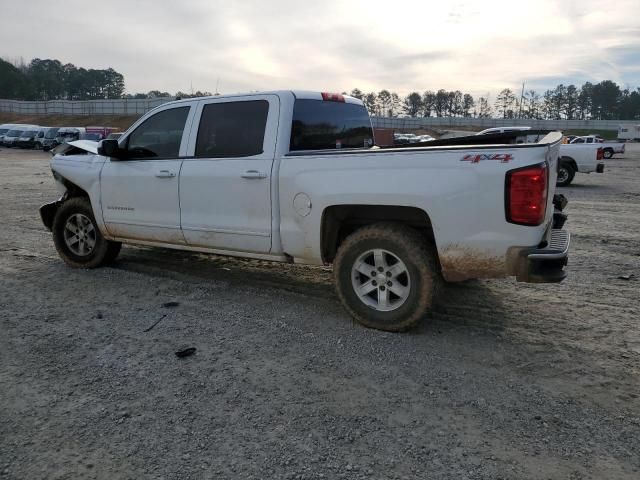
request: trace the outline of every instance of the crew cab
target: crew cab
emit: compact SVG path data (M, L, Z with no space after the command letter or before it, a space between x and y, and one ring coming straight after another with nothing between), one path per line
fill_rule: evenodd
M621 142L610 142L604 141L601 137L594 135L590 135L586 136L579 136L571 140L569 144L597 144L599 148L602 148L604 158L608 159L613 157L613 155L617 153L621 154L625 154L625 143Z
M522 282L559 282L565 278L570 236L563 228L565 198L554 193L562 133L552 131L535 143L516 144L517 133L435 140L400 147L376 148L368 112L360 100L345 95L302 91L277 91L187 99L167 103L145 114L117 140L77 141L59 147L51 161L52 174L63 197L39 209L44 225L52 231L54 245L64 261L72 267L93 268L113 261L124 243L296 263L333 266L337 294L348 312L364 326L392 331L406 330L430 312L439 282L512 276Z

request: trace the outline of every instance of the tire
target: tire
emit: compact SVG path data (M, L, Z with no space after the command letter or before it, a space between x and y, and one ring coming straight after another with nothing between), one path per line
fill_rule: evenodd
M575 174L575 170L571 164L565 162L561 162L558 171L558 175L557 179L556 186L563 187L567 186L571 183L574 178Z
M603 155L605 159L610 159L612 158L614 153L613 150L614 149L608 148L603 151Z
M59 256L70 266L76 268L96 268L114 261L121 249L121 243L108 241L102 235L95 220L89 199L85 197L74 197L64 202L59 208L54 218L52 229L54 244Z
M344 307L356 321L369 328L393 332L404 331L414 326L427 315L431 308L436 290L441 279L434 256L426 241L417 231L401 224L389 223L379 223L363 227L353 233L340 245L334 263L334 276L337 293ZM368 295L358 294L355 289L360 286L363 293L370 290Z

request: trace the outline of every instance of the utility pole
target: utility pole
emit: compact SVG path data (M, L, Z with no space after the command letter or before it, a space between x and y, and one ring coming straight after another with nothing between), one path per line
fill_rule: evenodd
M524 94L525 82L523 82L522 87L521 96L520 101L518 119L522 118L521 113L522 115L522 105L524 97Z

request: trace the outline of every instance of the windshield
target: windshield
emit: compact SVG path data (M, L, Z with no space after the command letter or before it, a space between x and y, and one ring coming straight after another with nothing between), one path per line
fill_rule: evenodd
M303 150L351 148L370 148L373 144L373 129L366 108L362 105L341 102L299 99L295 101L291 134L290 151Z
M10 130L7 134L6 136L9 137L13 138L14 137L18 137L22 134L22 130Z
M51 129L46 132L45 137L47 139L54 139L57 135L58 129L56 128L52 129Z
M9 131L9 129L5 128L1 129L0 130L0 135L3 135Z
M102 136L98 133L86 133L83 138L83 139L87 140L98 141L102 139Z
M73 138L78 136L80 135L76 132L61 132L63 133L59 133L58 137L59 136L63 138Z

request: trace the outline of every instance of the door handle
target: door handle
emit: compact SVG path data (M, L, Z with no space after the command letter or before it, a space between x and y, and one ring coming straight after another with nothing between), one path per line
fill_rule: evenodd
M267 178L267 174L263 172L260 172L256 170L248 170L241 175L242 178L251 179L260 179Z
M161 170L157 172L156 172L155 176L159 178L173 178L177 175L175 173L168 170Z

